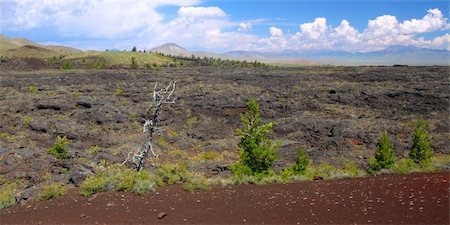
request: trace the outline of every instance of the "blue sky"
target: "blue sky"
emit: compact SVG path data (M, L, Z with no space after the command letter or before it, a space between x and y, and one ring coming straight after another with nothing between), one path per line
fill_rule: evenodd
M239 1L235 0L219 1L184 0L48 0L3 0L1 4L2 16L0 33L13 37L24 37L45 44L62 44L84 49L128 49L135 45L142 49L148 49L171 41L191 50L225 51L236 50L269 51L325 49L329 50L368 51L378 50L395 45L410 45L419 47L450 50L450 41L448 17L450 4L446 1L362 0L341 1L337 0L259 1L255 0Z

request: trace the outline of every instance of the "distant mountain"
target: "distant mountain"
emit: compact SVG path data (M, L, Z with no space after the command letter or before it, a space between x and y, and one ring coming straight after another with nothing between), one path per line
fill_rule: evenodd
M355 52L357 53L342 51L320 50L290 51L275 52L258 52L236 51L225 53L225 55L231 56L237 58L250 58L259 59L262 61L270 62L287 63L299 61L303 61L318 64L351 65L392 65L396 64L417 65L450 65L450 52L446 50L437 50L407 46L392 46L380 51L364 52Z
M161 46L151 49L151 52L158 53L162 53L166 55L188 57L192 56L192 53L176 44L172 43L168 43Z
M392 65L396 64L417 65L450 65L450 52L446 50L437 50L407 46L392 46L380 51L364 52L355 52L324 50L311 50L272 52L240 51L233 51L221 53L203 52L191 52L173 43L169 43L152 49L151 51L162 53L168 55L189 57L194 54L197 57L210 57L226 59L254 61L258 61L268 63L295 64L321 64L344 65Z

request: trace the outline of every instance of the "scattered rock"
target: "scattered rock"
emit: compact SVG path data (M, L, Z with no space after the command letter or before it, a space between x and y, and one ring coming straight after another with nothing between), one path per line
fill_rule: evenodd
M38 106L37 104L37 109L40 110L44 110L49 109L57 111L61 110L61 106L48 104L39 104Z
M3 146L1 147L0 148L0 155L6 155L6 152L7 154L9 150L8 147L4 146Z
M69 182L73 184L77 187L85 180L88 175L92 174L92 170L88 169L81 165L77 165L75 170L69 175Z
M163 212L160 212L157 216L158 219L162 219L167 216L167 213Z
M41 189L36 186L32 186L32 187L26 189L19 193L16 197L16 202L19 203L22 201L24 201L32 197L37 195Z
M41 120L31 120L30 125L29 125L32 130L45 133L48 132L48 124L45 122Z
M323 180L323 177L319 176L314 176L314 180Z
M77 107L78 106L85 108L91 108L92 107L91 103L86 102L82 101L78 101L77 103Z

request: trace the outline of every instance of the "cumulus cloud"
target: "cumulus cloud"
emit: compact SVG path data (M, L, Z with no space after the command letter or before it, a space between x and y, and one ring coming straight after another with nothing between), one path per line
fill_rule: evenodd
M311 22L300 24L299 31L293 34L284 34L277 32L278 30L270 28L271 37L262 39L254 45L254 49L263 50L285 49L294 50L316 49L335 50L358 51L369 51L380 50L393 45L407 45L430 48L443 49L450 49L449 44L450 35L446 34L431 40L427 40L419 36L424 33L446 30L450 29L450 25L439 9L430 9L422 19L413 19L400 22L394 15L383 15L368 21L366 28L361 33L356 29L346 20L342 20L339 26L333 27L327 24L326 18L320 17Z
M252 24L247 22L241 22L239 25L239 26L238 30L241 31L250 31L252 28Z
M272 37L278 37L283 36L283 32L280 28L274 27L270 27L269 30Z
M307 23L305 23L299 26L302 33L306 35L312 39L317 39L323 34L327 31L326 18L320 17L322 18L317 18L313 21L315 22Z
M214 18L218 17L222 17L226 16L226 13L221 9L217 7L181 7L178 12L178 13L180 17L192 19L193 18L206 18L210 17Z
M417 19L407 20L403 22L403 23L399 25L401 33L406 34L413 34L420 33L431 32L439 30L443 28L448 29L449 27L447 20L443 15L441 11L437 9L429 9L426 15L421 19Z
M39 1L29 0L16 0L14 7L15 9L14 17L9 22L10 27L14 30L23 30L40 27L54 27L62 36L79 36L101 38L121 37L133 34L127 32L143 29L154 26L163 19L163 15L156 11L156 7L163 5L167 5L186 6L198 4L200 1L188 0L159 0L151 1L131 0L127 1L121 0L43 0ZM192 15L196 13L188 10L183 11Z

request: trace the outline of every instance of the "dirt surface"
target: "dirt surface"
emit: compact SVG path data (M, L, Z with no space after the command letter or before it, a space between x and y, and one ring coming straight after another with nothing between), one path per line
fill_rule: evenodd
M393 175L326 181L314 181L288 184L254 185L215 187L210 191L189 193L176 186L161 188L142 197L133 194L117 192L101 193L89 198L81 196L74 190L64 198L41 202L31 202L1 211L1 224L8 224L316 224L449 224L449 171L437 173L425 174ZM158 215L163 218L158 220Z

